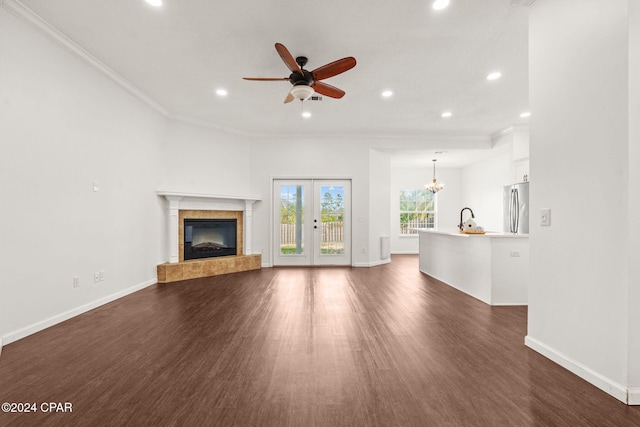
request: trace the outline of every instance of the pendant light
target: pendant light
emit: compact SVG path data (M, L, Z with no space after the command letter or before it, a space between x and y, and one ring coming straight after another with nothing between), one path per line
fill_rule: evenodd
M425 184L425 188L429 191L435 194L436 193L444 188L444 183L436 181L436 177L435 166L437 159L433 159L433 180L430 184Z

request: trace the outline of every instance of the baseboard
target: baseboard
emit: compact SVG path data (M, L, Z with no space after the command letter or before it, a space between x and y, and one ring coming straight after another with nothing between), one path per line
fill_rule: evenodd
M389 259L385 259L383 260L376 261L365 263L353 263L352 266L355 267L370 267L387 264L391 262L391 260Z
M526 335L525 340L525 345L563 367L588 382L624 403L629 404L640 404L640 389L633 389L634 398L638 403L631 403L631 391L624 386L594 371L588 367L555 350L532 337Z
M0 338L0 342L2 342L6 345L48 328L52 326L99 307L142 289L157 283L157 279L154 278L107 296L43 320L18 330L6 334Z
M507 303L494 303L490 304L491 306L498 307L503 307L522 306L528 306L528 303L526 302L511 302Z
M640 405L640 388L630 388L628 391L628 405Z
M391 252L391 255L417 255L420 253L417 251L395 251Z
M354 263L350 266L355 267L371 267L390 263L392 261L389 259L368 263ZM263 263L261 268L270 268L274 267L272 264L268 263ZM307 266L310 267L314 267L312 266ZM320 267L322 266L317 266Z
M351 267L370 267L387 264L391 262L391 258L372 262L368 262L352 263ZM262 263L262 268L270 268L274 266L270 263Z

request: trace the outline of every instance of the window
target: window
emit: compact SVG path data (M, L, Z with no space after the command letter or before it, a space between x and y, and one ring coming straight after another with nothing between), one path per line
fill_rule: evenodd
M407 235L418 234L413 228L435 228L435 195L425 189L421 190L401 190L399 199L400 203L400 235Z

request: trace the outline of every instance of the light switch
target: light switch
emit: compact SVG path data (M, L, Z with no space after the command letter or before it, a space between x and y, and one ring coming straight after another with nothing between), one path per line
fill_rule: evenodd
M95 192L99 192L100 190L100 183L98 181L94 180L93 183L93 191Z
M551 225L550 216L550 209L546 208L540 210L540 225L543 226L549 226Z

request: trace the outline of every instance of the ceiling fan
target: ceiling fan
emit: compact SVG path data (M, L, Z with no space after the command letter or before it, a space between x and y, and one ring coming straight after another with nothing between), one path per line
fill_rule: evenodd
M294 58L285 46L276 42L275 47L278 53L291 72L290 77L278 78L254 78L244 77L245 80L262 81L277 81L288 80L293 86L283 103L288 103L296 99L303 101L312 96L314 92L333 98L341 98L346 94L343 90L320 81L342 73L352 68L356 65L356 60L352 57L343 58L317 68L309 72L303 68L308 61L307 57L301 56Z

